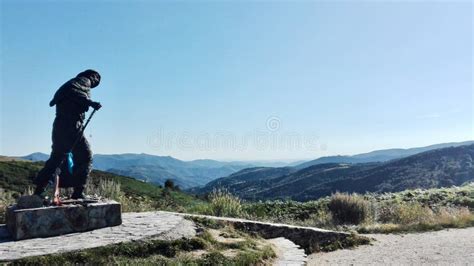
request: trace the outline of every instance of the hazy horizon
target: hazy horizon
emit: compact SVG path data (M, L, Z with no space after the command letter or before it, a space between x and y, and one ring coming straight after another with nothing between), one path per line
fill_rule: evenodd
M178 158L170 155L164 154L153 154L141 152L127 152L125 153L99 153L99 155L112 155L135 154L143 154L157 156L164 156L162 157L170 156L176 159L184 161L207 160L213 160L225 162L239 161L240 162L269 162L269 163L273 162L292 163L302 161L308 161L317 159L326 156L304 158L290 159L283 158L277 159L267 159L263 158L259 159L249 159L247 160L243 159L215 158L200 158L188 159ZM458 143L469 142L474 141L474 140L467 140L456 142L451 142L435 143L428 145L424 146L404 147L395 147L372 150L353 154L339 154L325 155L328 156L352 156L354 155L368 153L381 150L398 149L404 149L419 148L434 145L448 143ZM30 155L37 152L49 155L49 152L34 151L36 152L32 152L25 154L0 154L4 156L11 156L20 157Z
M474 139L474 120L472 72L472 2L310 2L181 2L33 1L1 1L1 53L0 94L1 98L0 133L0 154L20 156L39 151L49 155L54 109L47 106L58 87L82 70L89 68L97 69L103 77L101 84L92 91L92 98L104 106L91 121L86 133L95 154L144 153L190 160L201 158L220 160L257 161L308 160L331 155L350 155L391 148L409 148Z

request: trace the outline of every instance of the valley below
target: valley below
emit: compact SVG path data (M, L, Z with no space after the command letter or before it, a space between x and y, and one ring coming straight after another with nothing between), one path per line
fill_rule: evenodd
M243 199L254 201L259 200L282 200L289 199L299 201L315 200L321 197L328 196L337 191L342 192L363 194L370 192L375 193L396 192L408 189L423 189L458 186L466 182L474 181L474 144L468 145L431 150L405 157L384 162L372 162L352 164L346 163L328 163L312 165L304 168L296 167L282 167L278 168L258 167L245 169L222 178L217 179L200 188L192 189L192 192L206 194L218 188L227 190Z

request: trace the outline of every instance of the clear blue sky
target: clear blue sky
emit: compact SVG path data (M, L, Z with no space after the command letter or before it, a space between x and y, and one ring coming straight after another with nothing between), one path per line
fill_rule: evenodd
M205 2L199 1L2 1L1 6L1 132L0 155L23 155L37 151L50 153L50 133L55 111L47 105L56 89L67 80L86 68L96 68L103 76L102 84L93 91L93 98L104 105L86 131L95 153L120 153L131 152L169 155L186 160L201 158L250 160L255 159L302 159L337 154L352 154L385 148L422 146L437 143L474 139L473 117L473 4L469 1L450 3L442 1L347 2L313 1L296 2L248 1ZM279 147L289 136L310 139L311 145ZM223 134L229 147L217 145L214 136Z

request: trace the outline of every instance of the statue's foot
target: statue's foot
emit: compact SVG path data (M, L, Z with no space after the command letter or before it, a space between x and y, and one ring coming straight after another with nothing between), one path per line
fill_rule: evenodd
M74 191L72 195L71 194L71 199L77 200L78 199L86 199L86 195L83 193L83 189L74 189Z
M36 187L36 188L32 196L39 198L42 202L44 207L45 206L50 206L51 204L50 200L48 198L45 193L46 191L47 190L43 187Z
M77 200L80 199L86 199L86 195L84 193L78 194L73 193L71 196L71 199Z
M45 194L45 188L40 186L37 186L35 189L34 193L32 194L35 196L37 196L41 198L42 199L46 198L45 197L44 192Z
M84 192L84 186L76 186L78 187L74 187L74 190L71 196L71 199L77 200L78 199L86 199L86 195L82 192Z

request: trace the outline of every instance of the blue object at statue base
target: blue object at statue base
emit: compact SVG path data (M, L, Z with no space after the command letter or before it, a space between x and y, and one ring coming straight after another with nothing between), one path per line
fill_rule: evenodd
M67 156L67 168L70 174L72 175L73 171L74 163L73 159L73 155L72 152L69 152Z

